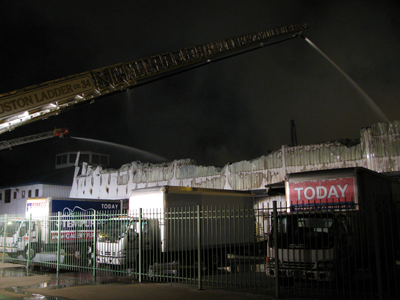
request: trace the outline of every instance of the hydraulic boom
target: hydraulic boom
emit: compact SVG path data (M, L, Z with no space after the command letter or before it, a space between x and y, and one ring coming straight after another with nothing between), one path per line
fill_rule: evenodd
M28 136L0 142L0 150L10 148L10 150L13 146L17 146L19 145L37 141L51 138L55 137L59 137L61 138L66 136L69 132L68 128L63 128L61 129L55 129L52 131L50 131L38 134Z
M306 25L296 24L257 32L186 48L149 57L125 63L121 63L39 84L0 95L0 134L32 121L55 115L64 110L85 101L108 95L112 93L124 91L138 84L172 71L209 62L213 59L223 57L247 48L265 46L264 43L273 38L285 35L300 36Z

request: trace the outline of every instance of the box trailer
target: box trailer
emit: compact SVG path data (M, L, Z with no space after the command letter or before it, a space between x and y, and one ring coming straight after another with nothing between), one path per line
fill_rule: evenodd
M198 258L196 252L201 246L203 259L211 264L218 260L222 249L227 249L233 245L253 243L255 238L253 207L253 196L251 192L197 188L162 186L131 191L129 201L129 212L126 216L107 221L98 237L96 261L100 264L104 264L129 267L135 264L139 256L139 244L141 243L141 250L148 253L142 256L150 258L151 262L166 263L178 260L183 261L192 260ZM141 238L139 243L139 233Z

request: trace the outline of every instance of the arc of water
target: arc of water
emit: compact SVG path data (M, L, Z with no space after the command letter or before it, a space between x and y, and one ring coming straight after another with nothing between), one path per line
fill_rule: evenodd
M100 140L86 138L78 137L72 137L70 138L81 140L92 142L94 142L107 145L114 146L131 151L132 151L138 154L145 156L145 157L154 159L160 162L164 162L168 161L168 159L152 153L142 150L132 147L119 144Z
M373 100L350 76L346 73L335 63L321 50L312 42L307 38L303 36L302 36L305 40L308 43L324 57L346 78L357 90L364 98L367 102L367 103L380 118L385 122L389 122L390 120Z

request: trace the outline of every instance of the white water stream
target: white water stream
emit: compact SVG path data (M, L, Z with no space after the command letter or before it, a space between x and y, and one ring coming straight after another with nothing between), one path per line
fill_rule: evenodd
M380 118L381 120L385 122L389 122L389 119L378 106L368 95L352 78L348 75L335 63L321 50L313 43L307 38L303 36L303 37L307 43L308 43L324 57L346 78L356 89L363 97L366 101L367 103L372 109Z
M142 156L145 158L154 160L158 162L164 162L169 161L168 159L149 152L132 147L119 144L100 140L84 138L80 137L71 137L71 138L85 141L98 143L111 146L117 147L134 153Z

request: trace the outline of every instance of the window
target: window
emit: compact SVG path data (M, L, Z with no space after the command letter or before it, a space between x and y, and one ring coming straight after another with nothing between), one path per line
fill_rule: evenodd
M100 164L107 166L109 165L109 157L104 155L101 155L100 158Z
M21 196L23 198L25 198L25 190L24 190L20 193L22 193Z
M91 163L94 164L100 164L100 156L96 154L92 154L92 159Z
M88 162L88 163L90 162L89 158L89 154L81 154L80 157L80 162Z
M77 156L78 155L74 153L70 153L69 156L69 163L70 163L74 164L76 160Z
M27 228L29 227L28 223L29 224L28 222L23 222L21 227L20 230L19 236L22 237L26 235L27 233Z
M38 197L39 195L39 189L35 189L35 197Z
M3 200L2 193L0 193L0 201Z
M17 191L14 191L13 195L13 199L16 199L17 197Z
M6 189L5 192L5 203L10 203L11 197L11 189Z
M56 156L56 165L63 165L68 163L68 154L60 154Z
M67 158L68 160L67 154L61 154L63 155L59 155L57 158L58 165L59 164L66 164L67 162Z
M28 192L28 197L32 197L32 191L30 189Z

